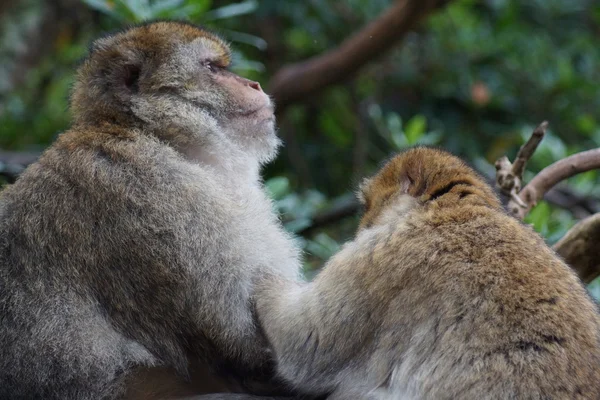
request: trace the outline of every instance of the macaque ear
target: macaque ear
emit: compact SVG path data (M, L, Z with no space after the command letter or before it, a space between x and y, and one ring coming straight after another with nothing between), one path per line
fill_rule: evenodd
M123 66L123 84L130 92L135 93L138 91L138 85L141 69L138 65L132 64L127 64Z
M141 67L143 64L144 57L143 53L130 50L125 46L119 45L119 36L98 39L92 44L91 51L92 56L101 64L97 69L99 78L108 83L113 90L121 94L128 94L137 92L139 79L141 74Z
M425 193L426 187L426 183L422 176L420 176L420 170L414 170L412 171L405 171L398 177L399 188L400 193L409 195L413 197L417 198L421 196Z
M399 180L399 188L400 193L405 194L412 194L411 189L414 185L414 181L407 172L405 172L400 175Z

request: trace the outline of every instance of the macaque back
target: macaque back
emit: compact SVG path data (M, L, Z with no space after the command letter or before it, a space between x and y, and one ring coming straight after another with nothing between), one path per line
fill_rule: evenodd
M276 277L264 281L257 295L259 319L276 352L280 375L300 389L333 392L329 399L600 399L600 320L597 307L577 277L532 229L506 214L492 190L482 179L459 159L445 152L426 148L416 148L396 156L375 177L362 184L361 196L366 208L356 238L331 259L314 281L308 284L287 281Z

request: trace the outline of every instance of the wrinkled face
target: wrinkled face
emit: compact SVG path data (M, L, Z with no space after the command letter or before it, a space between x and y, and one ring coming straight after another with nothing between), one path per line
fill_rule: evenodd
M178 22L158 22L139 27L96 41L91 55L81 69L73 98L74 115L87 113L87 109L94 109L106 118L129 121L156 128L157 135L188 153L207 158L222 154L232 146L264 163L274 156L279 142L275 134L273 105L258 83L242 78L229 71L230 51L224 42L214 35L195 26Z

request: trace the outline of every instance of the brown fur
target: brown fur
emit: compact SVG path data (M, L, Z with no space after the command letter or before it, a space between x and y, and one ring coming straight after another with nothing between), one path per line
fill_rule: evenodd
M445 152L426 148L417 148L398 155L361 188L366 208L357 237L332 258L312 283L304 284L274 278L263 282L257 297L259 319L276 352L280 374L296 387L306 390L332 391L331 399L600 399L600 319L597 308L574 273L556 255L533 230L505 214L491 188L461 160Z

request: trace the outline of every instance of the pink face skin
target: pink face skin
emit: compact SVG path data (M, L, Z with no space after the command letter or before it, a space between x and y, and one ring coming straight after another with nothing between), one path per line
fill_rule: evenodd
M211 81L223 90L228 106L228 111L221 123L229 132L228 136L244 150L253 154L263 163L273 158L280 143L275 134L275 120L274 109L271 99L262 90L259 83L241 77L224 69L217 69L211 75Z
M259 83L241 77L228 71L222 71L214 74L214 80L229 93L231 98L235 98L239 108L239 113L235 113L244 119L244 117L257 121L269 120L274 118L272 102L268 96L263 92Z

